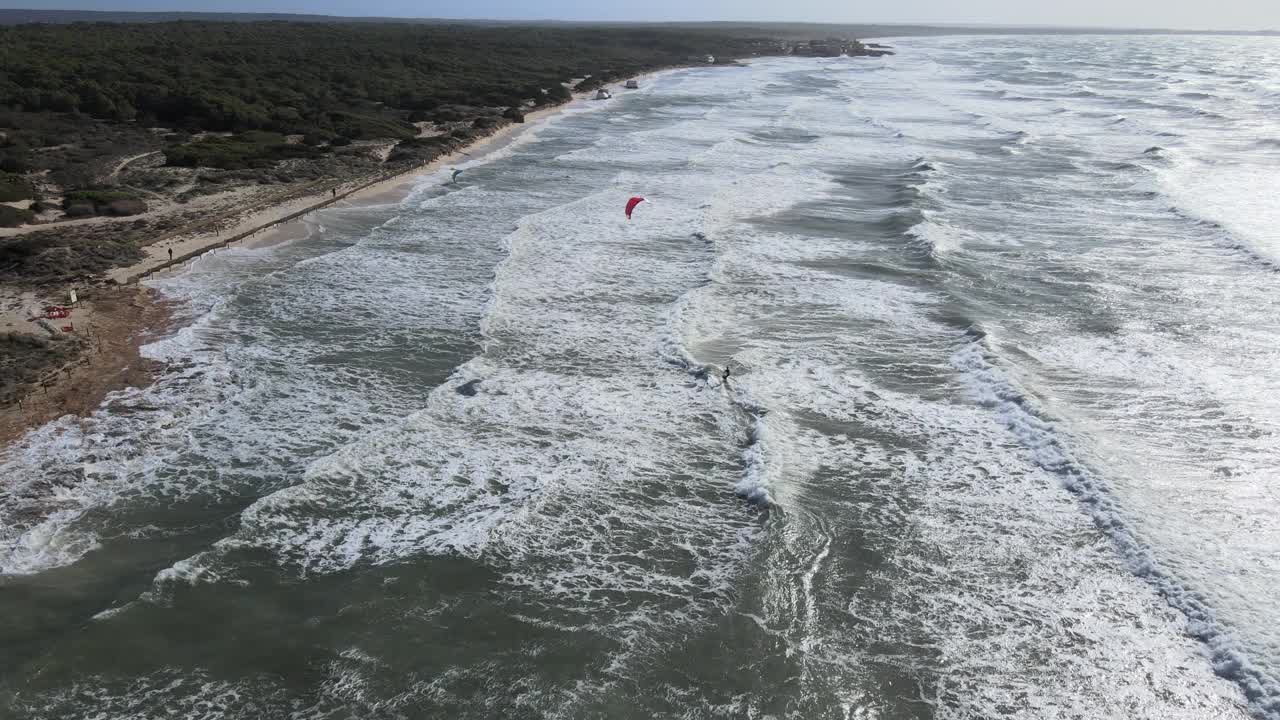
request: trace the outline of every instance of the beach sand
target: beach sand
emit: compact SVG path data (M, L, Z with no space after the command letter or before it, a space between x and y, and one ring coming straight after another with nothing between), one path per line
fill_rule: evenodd
M74 322L76 335L61 342L81 343L83 348L76 360L51 372L18 402L0 407L0 445L7 445L27 431L67 414L86 416L95 410L110 392L149 383L155 368L140 354L140 348L169 329L171 315L168 303L161 300L153 290L134 285L125 287L102 287L86 291L90 298L80 301L69 319L50 321L56 326Z
M448 166L475 159L495 150L538 121L560 112L566 104L526 114L524 124L511 123L461 149L404 173L387 178L339 188L335 194L327 190L247 213L239 218L234 226L214 232L204 232L167 239L145 247L147 257L134 265L118 268L106 274L110 280L121 285L137 282L153 273L184 264L210 251L236 243L245 243L254 248L305 237L298 229L307 214L324 208L398 203L405 198L421 178Z
M338 188L336 195L328 190L244 213L229 227L165 239L144 248L147 255L141 262L106 273L107 284L75 283L56 291L48 289L14 291L0 309L0 331L30 333L46 338L45 332L29 319L32 310L51 305L67 306L71 313L67 318L48 322L63 335L57 342L79 344L78 358L62 367L51 368L19 401L0 406L0 447L7 445L28 431L65 415L88 416L114 391L150 383L157 368L142 356L139 348L168 331L173 313L155 291L139 286L139 281L156 272L182 268L189 261L234 243L256 248L304 239L309 232L303 219L308 213L325 208L394 204L403 200L423 177L449 166L473 160L502 147L534 124L562 110L567 104L526 114L526 122L506 125L460 150L399 175ZM69 306L69 291L76 288L81 302Z
M153 292L137 284L154 273L180 269L203 254L237 243L250 247L263 247L307 238L306 214L329 207L387 205L401 202L423 178L446 167L480 159L506 145L541 122L579 103L589 102L594 93L577 93L570 102L525 114L525 122L505 125L459 150L411 170L390 177L340 186L335 194L329 189L247 212L219 230L194 232L161 240L146 247L143 261L106 273L107 285L95 288L85 283L71 285L57 293L22 293L0 310L0 326L12 331L40 332L27 318L29 307L66 303L67 291L78 287L86 299L76 305L66 321L50 321L56 326L73 325L70 341L80 342L86 349L75 362L51 372L18 403L0 407L0 448L34 428L66 414L85 416L98 407L110 392L150 382L155 370L140 354L139 348L169 330L172 314L167 304ZM641 80L674 70L665 68L640 76Z

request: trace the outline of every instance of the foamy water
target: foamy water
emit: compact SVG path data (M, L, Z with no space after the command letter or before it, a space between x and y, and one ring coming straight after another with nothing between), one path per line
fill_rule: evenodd
M1280 43L1272 39L1027 37L909 40L892 59L759 60L746 67L671 71L610 102L581 104L468 168L457 186L430 177L403 205L317 212L305 241L217 253L154 285L189 304L187 328L145 350L168 367L153 387L116 394L92 417L42 427L0 456L0 594L5 622L0 705L6 717L401 717L1280 718L1280 492L1270 471L1280 459L1275 196L1280 169ZM648 197L628 223L620 208L635 193Z

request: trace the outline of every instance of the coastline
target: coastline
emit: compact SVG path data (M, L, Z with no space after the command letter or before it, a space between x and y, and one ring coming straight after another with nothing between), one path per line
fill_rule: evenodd
M309 213L335 206L360 207L401 202L420 179L447 166L478 159L503 147L517 135L581 102L593 102L594 91L574 93L571 99L556 105L540 108L525 115L525 123L510 122L452 152L417 167L385 177L366 180L336 195L318 193L250 211L228 232L204 232L162 240L147 247L147 258L132 265L114 269L106 274L106 278L120 285L135 284L153 274L178 267L207 253L241 242L251 247L264 247L299 238L289 237ZM633 79L638 81L698 65L678 65L659 68L611 83L619 85ZM168 260L167 251L172 246L175 250L173 260Z
M182 265L211 251L247 240L255 245L268 244L254 237L301 220L310 213L330 207L355 204L366 205L397 202L407 195L419 178L489 151L518 132L560 112L574 102L570 101L562 104L537 110L526 115L524 123L509 123L455 151L409 170L384 177L368 179L334 194L328 191L316 193L251 211L241 216L233 227L226 231L201 232L167 239L145 246L147 257L133 265L112 269L105 277L118 285L136 284L152 274ZM167 256L170 249L174 251L172 260Z
M525 123L509 123L453 152L410 170L363 184L348 192L328 201L319 203L305 212L280 220L266 222L237 240L215 243L189 257L194 258L239 241L247 247L266 247L305 238L305 216L311 212L332 207L366 207L395 204L404 200L413 190L423 177L439 171L445 167L479 159L506 146L522 132L530 130L537 123L555 116L580 99L576 96L573 100L554 106L539 109L525 115ZM168 270L171 266L165 265L149 270L144 276ZM270 217L271 207L261 213ZM175 265L180 264L175 255Z
M478 159L505 146L520 133L529 130L538 123L558 115L579 102L593 102L594 91L574 93L571 99L556 105L540 108L525 115L523 123L510 122L450 153L417 167L385 177L365 181L334 196L320 193L262 208L248 214L229 232L202 233L148 245L148 257L138 263L111 271L106 277L119 284L137 283L150 275L178 267L209 252L241 242L250 247L264 247L303 238L306 234L297 230L308 214L331 207L366 207L374 205L398 203L408 196L419 179L448 166ZM658 68L611 84L621 85L629 80L641 81L666 73L698 66L693 64ZM170 262L167 257L167 247L175 247L174 259Z
M89 416L111 392L150 384L158 368L141 354L141 348L170 329L173 317L170 311L172 304L161 299L156 291L136 285L123 287L94 288L81 303L82 317L93 317L90 321L82 320L85 332L81 339L62 342L80 342L78 355L72 361L48 373L14 402L0 408L0 451L32 430L66 415Z
M504 147L519 135L580 102L589 102L594 92L575 93L571 100L525 114L525 123L510 122L446 155L403 172L362 180L334 194L326 191L251 210L238 217L235 225L225 231L205 231L161 239L145 247L144 260L106 272L98 285L85 288L68 321L87 329L86 335L75 341L81 344L79 356L35 382L18 401L0 407L0 452L30 431L67 414L86 417L98 408L111 392L152 383L158 368L141 355L141 347L173 329L171 304L141 282L153 274L176 271L205 254L239 243L248 247L265 247L306 238L305 216L328 207L364 207L402 202L424 177L451 165L477 160ZM21 309L14 307L2 314L0 326L20 327ZM689 66L656 68L633 78L640 81Z

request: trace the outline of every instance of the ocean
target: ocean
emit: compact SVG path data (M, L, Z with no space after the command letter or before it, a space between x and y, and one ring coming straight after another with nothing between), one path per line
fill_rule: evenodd
M1246 718L1280 720L1280 38L1025 36L904 39L889 58L777 58L660 73L608 102L579 102L464 167L455 185L444 170L425 178L403 202L315 212L298 242L216 252L148 284L181 303L180 329L144 348L164 368L153 386L113 394L91 418L65 418L32 432L0 457L0 716L7 718L878 718ZM633 194L646 197L629 222L622 207Z

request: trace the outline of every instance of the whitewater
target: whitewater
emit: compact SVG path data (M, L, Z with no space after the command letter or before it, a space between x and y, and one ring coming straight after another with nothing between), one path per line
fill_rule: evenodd
M660 73L610 101L575 103L447 182L448 169L424 179L403 202L314 212L304 240L216 252L149 284L180 304L180 328L144 349L163 369L152 386L112 394L90 418L61 418L0 452L0 718L861 718L1280 718L1280 137L1280 38L1028 36L902 39L889 58L777 58ZM647 197L628 223L622 208L631 195Z

